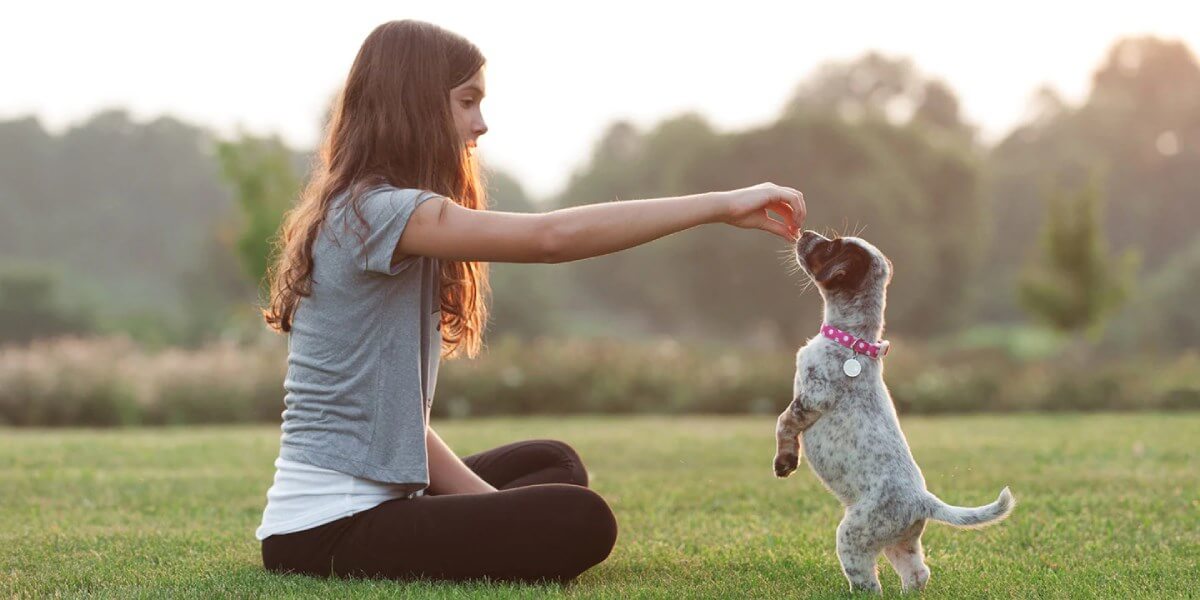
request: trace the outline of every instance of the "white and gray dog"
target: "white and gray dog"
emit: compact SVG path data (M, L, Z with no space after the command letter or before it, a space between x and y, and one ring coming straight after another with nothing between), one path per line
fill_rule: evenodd
M879 341L883 331L886 288L892 277L892 262L872 245L856 237L830 239L806 230L798 240L795 249L797 262L816 285L824 301L824 323L819 333L798 351L792 404L777 418L775 474L785 478L797 468L800 458L800 437L812 471L847 509L837 529L837 553L852 590L880 591L875 562L881 550L898 573L904 590L923 589L930 578L920 539L929 518L960 527L982 527L999 521L1009 515L1016 502L1006 486L995 502L978 508L951 507L926 490L923 475L912 457L882 375L882 361L889 344Z

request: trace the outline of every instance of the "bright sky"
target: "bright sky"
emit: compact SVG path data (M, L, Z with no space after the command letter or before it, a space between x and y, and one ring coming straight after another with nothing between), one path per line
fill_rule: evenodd
M126 107L140 122L166 113L230 136L238 125L255 134L277 133L297 149L316 145L321 111L344 79L361 42L376 25L391 19L418 18L460 33L480 47L488 59L488 97L482 106L491 131L479 141L484 160L515 175L536 198L555 194L588 157L592 146L613 119L628 119L643 127L685 110L697 110L723 131L767 123L775 118L797 84L824 61L851 59L870 49L911 58L923 73L945 79L958 94L967 119L981 126L987 140L996 139L1020 119L1036 86L1048 82L1073 103L1085 95L1093 72L1114 40L1123 35L1150 34L1182 40L1195 52L1200 51L1200 4L1157 0L1111 3L1013 0L1005 3L933 2L763 2L748 0L715 4L724 10L696 10L702 3L610 0L583 5L577 2L295 2L214 0L202 3L105 1L9 3L0 27L0 120L34 113L55 133L105 107Z

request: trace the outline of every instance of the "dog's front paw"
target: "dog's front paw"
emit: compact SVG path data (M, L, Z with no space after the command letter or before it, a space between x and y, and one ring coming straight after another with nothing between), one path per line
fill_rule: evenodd
M793 453L785 453L783 454L777 454L774 461L774 471L776 476L780 478L786 478L798 468L799 456Z

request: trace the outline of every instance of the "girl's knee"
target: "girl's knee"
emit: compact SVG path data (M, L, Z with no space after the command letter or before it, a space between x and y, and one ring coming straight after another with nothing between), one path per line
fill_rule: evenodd
M575 449L567 443L557 440L537 440L555 454L556 461L568 471L570 480L563 482L578 486L587 487L589 483L589 476L581 458Z
M618 526L615 516L607 502L598 494L588 488L565 485L560 487L563 496L562 501L564 510L560 514L569 515L570 523L562 532L569 543L578 548L581 564L581 571L601 562L608 557L615 544L618 532Z

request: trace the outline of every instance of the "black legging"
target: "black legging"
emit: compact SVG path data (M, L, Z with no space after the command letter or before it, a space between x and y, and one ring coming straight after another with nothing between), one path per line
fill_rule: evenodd
M565 443L548 440L534 440L512 443L462 459L479 476L500 491L492 493L426 496L388 501L366 511L299 532L271 535L261 542L265 569L322 576L460 580L483 578L523 581L567 581L607 558L616 540L616 520L602 497L587 488L588 476L577 453Z

